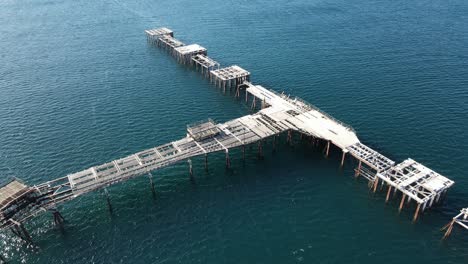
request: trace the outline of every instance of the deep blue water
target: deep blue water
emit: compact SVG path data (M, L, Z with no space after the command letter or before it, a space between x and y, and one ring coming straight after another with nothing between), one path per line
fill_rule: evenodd
M228 94L224 95L196 73L176 63L174 59L146 42L144 29L166 26L174 30L177 38L187 43L197 43L207 48L210 55L224 65L237 64L252 72L252 82L304 98L355 128L361 140L397 161L411 157L457 182L444 204L425 213L417 224L411 222L413 209L409 208L398 215L396 199L385 206L385 194L369 195L365 181L353 179L352 164L349 160L343 171L339 169L339 153L335 150L328 160L318 150L298 144L292 149L283 144L275 156L267 146L265 159L258 161L253 150L243 166L240 154L233 154L233 170L225 172L222 154L210 156L210 172L205 174L202 160L195 160L196 185L188 180L187 164L179 164L156 173L157 199L153 200L147 178L136 179L110 188L114 213L111 217L102 193L90 194L59 208L67 221L64 234L52 225L51 215L46 215L27 225L40 249L34 252L8 234L2 234L0 251L13 262L42 263L466 263L468 259L468 233L456 228L448 241L442 242L440 229L462 207L468 206L467 154L468 92L468 2L464 0L373 1L369 0L187 1L69 1L3 0L0 4L0 177L15 176L33 184L56 178L185 136L186 124L210 117L220 122L249 113L248 107Z

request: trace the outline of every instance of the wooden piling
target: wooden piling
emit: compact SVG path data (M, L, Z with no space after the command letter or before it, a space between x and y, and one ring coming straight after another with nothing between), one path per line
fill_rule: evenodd
M105 194L108 207L110 213L112 214L113 212L112 204L111 203L109 194L107 188L104 188L104 192Z
M58 210L54 210L53 212L53 216L55 225L60 227L63 226L64 220L63 216L62 216Z
M442 230L447 229L445 233L444 234L443 239L445 239L449 237L452 231L453 227L454 224L456 220L454 219L450 221L446 226L442 228Z
M416 222L418 218L420 208L421 204L419 202L418 204L413 218L413 222Z
M20 222L19 227L21 230L23 234L27 241L32 243L33 240L32 239L29 233L26 229L22 223L21 224Z
M326 149L326 156L328 159L330 147L330 142L328 139Z
M229 169L231 164L230 164L231 162L230 161L229 152L226 148L226 153L225 151L226 155L226 168Z
M291 130L288 130L287 138L287 142L291 147L293 139L292 132Z
M375 176L373 188L373 192L375 193L378 185L379 179L377 176Z
M148 175L150 183L150 187L153 195L154 197L156 193L154 184L153 180L153 176L151 172L149 172Z
M390 184L387 192L385 203L386 202L387 203L389 199L392 188L392 187Z
M192 163L191 159L188 159L189 169L189 175L190 179L193 179L193 170Z
M345 158L346 154L347 153L343 150L341 162L340 168L341 167L345 166L344 165Z
M262 159L263 157L262 142L262 141L261 139L258 143L258 152L257 154L259 159Z
M403 194L399 207L399 213L400 213L403 207L405 201L406 195L407 194Z
M356 178L360 176L361 169L362 163L361 159L360 161L359 159L358 167L355 172L355 176Z
M275 153L276 151L276 145L277 139L277 135L275 135L273 136L273 140L272 144L273 148L272 152Z

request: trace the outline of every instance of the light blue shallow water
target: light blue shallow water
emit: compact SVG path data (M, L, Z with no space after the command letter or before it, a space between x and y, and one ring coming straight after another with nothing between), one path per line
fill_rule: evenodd
M32 184L52 179L141 150L183 137L186 124L209 117L222 122L248 113L248 107L210 85L196 73L176 63L170 56L146 43L143 29L166 26L174 30L177 38L188 43L196 42L208 48L209 54L224 65L237 64L249 70L255 83L301 97L354 127L362 141L398 161L410 157L457 181L444 204L425 213L417 224L411 223L412 207L398 215L396 200L385 206L384 194L368 195L366 182L353 180L351 160L341 172L337 150L326 160L317 150L299 145L292 149L283 145L275 156L267 146L265 160L258 161L253 150L243 166L240 154L233 154L233 171L225 172L222 154L210 157L210 173L204 173L202 160L195 160L196 186L188 180L186 164L179 164L156 173L157 198L154 202L146 177L109 188L115 215L109 215L104 197L99 193L88 195L64 205L61 210L67 221L64 234L53 226L50 216L46 215L28 225L40 249L35 253L7 234L1 235L1 252L14 262L37 263L466 263L468 259L468 234L457 228L449 241L442 242L440 229L460 208L468 205L467 155L468 91L468 2L460 0L373 1L369 0L255 1L86 1L3 1L0 5L0 177L16 176Z

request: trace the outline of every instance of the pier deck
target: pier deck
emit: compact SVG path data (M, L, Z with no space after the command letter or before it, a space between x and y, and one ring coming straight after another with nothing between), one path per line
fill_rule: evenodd
M245 81L250 81L250 73L244 69L236 65L231 66L214 70L211 71L210 80L214 82L215 85L222 87L225 91L226 87L231 88L237 86L241 84Z
M207 55L207 50L203 47L197 44L190 44L192 45L182 46L175 48L176 56L179 62L186 64L191 63L192 59L195 55Z
M219 63L205 55L201 54L198 54L192 57L192 63L198 71L199 67L202 75L207 76L211 73L210 72L216 69L219 69L220 65Z
M0 189L0 228L12 227L14 233L25 239L30 238L21 224L26 221L45 211L53 211L56 223L60 223L61 216L55 211L58 204L99 189L139 176L151 174L151 172L178 162L189 160L190 174L192 174L190 159L204 154L206 162L208 153L224 152L226 156L226 167L230 166L229 150L255 143L260 145L266 139L288 131L288 137L292 131L326 144L325 152L327 157L330 150L330 145L334 145L342 151L341 167L343 165L347 152L359 162L355 176L364 176L375 191L379 182L388 186L387 202L392 189L402 194L401 209L406 200L414 200L417 205L414 220L423 211L438 201L454 183L454 182L409 158L399 164L360 142L353 128L312 105L296 97L290 97L251 83L249 72L236 65L219 69L219 63L206 56L207 50L199 45L193 44L188 46L173 37L173 32L166 28L145 31L150 41L171 51L181 63L187 63L204 68L203 74L209 74L214 81L222 87L233 86L237 87L236 96L240 97L241 86L245 94L246 102L252 99L252 108L256 109L256 102L260 101L262 108L255 113L217 124L210 119L187 126L187 136L181 139L145 150L137 153L80 171L52 181L30 187L20 182L12 182ZM464 219L456 222L465 227L466 209L463 210Z

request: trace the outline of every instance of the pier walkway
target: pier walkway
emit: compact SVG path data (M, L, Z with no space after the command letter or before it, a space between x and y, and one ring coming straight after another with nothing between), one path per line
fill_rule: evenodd
M186 45L175 38L172 30L165 28L146 30L148 41L166 50L177 59L179 63L190 65L222 89L235 89L237 98L243 93L246 101L255 109L260 108L257 112L222 123L216 123L210 119L187 126L187 136L177 140L71 174L61 178L36 185L30 186L16 179L0 186L0 229L9 228L17 235L27 241L31 240L22 223L44 212L52 211L56 224L62 224L63 218L56 208L59 204L96 190L103 189L107 195L106 187L140 176L148 175L154 191L151 172L178 162L188 161L190 177L193 177L191 158L204 155L206 165L209 153L224 152L226 157L226 167L230 167L229 151L234 148L242 148L243 154L247 145L257 144L260 153L264 141L269 138L274 138L283 133L287 133L290 141L293 132L309 138L315 142L320 141L325 147L324 152L327 157L332 144L342 151L341 166L343 166L347 154L355 158L358 163L355 173L356 177L362 176L369 181L369 185L375 193L378 185L387 187L386 201L398 191L402 195L399 210L410 201L416 202L415 221L421 212L432 206L443 197L454 182L412 159L408 159L398 164L361 142L352 127L334 118L315 106L295 97L275 92L250 82L250 73L237 65L221 68L219 63L207 56L207 50L197 44Z

